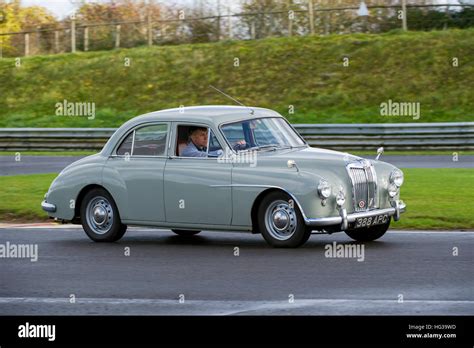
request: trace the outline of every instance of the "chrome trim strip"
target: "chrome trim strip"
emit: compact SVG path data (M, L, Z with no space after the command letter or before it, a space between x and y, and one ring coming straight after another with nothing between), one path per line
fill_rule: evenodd
M343 230L347 230L348 228L348 221L347 212L345 208L341 208L343 209L340 209L341 223L341 229Z
M134 155L133 158L156 158L167 159L168 157L169 156L159 155L161 156L143 155ZM130 155L129 157L124 155L110 155L109 158L124 158L124 159L128 157L129 159L133 159L132 158Z
M133 155L135 140L136 128L133 130L132 143L130 156L134 156Z
M51 212L55 212L56 210L56 205L49 203L47 203L44 199L41 204L41 206L44 211Z

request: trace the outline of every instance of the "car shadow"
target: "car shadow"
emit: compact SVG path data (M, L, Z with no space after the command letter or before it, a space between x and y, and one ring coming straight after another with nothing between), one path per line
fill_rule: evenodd
M371 242L358 242L354 241L340 233L336 233L332 235L318 234L313 234L307 242L302 246L296 249L274 248L267 244L263 237L259 234L216 232L202 234L190 236L178 236L171 232L161 231L146 233L142 232L128 231L121 240L113 243L96 243L90 240L85 236L73 240L69 239L66 240L56 241L64 246L73 246L77 247L80 245L88 247L92 244L98 247L115 247L132 246L139 247L162 246L174 246L191 247L198 246L202 247L223 248L235 247L251 249L290 250L298 250L302 249L306 250L317 249L324 250L327 245L335 242L339 245L354 245L363 244L365 248L376 249L387 249L395 247L394 243L385 241L382 239Z

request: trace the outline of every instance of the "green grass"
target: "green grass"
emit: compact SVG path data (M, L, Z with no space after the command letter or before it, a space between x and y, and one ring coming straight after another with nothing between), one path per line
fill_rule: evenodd
M376 35L362 34L276 38L248 41L225 41L217 43L138 48L96 52L27 57L21 59L21 67L15 67L15 59L0 59L0 127L117 127L126 120L141 113L182 105L231 104L233 103L207 86L211 83L247 104L276 109L294 123L356 123L473 121L474 104L474 29L424 32L396 32ZM408 117L380 117L380 103L389 100L421 103L421 118L416 121ZM55 116L55 104L65 99L72 102L95 102L97 116L92 120L82 117ZM343 67L343 57L350 57L350 67ZM455 68L451 63L453 56L459 59L459 67ZM288 114L289 105L294 106L295 114ZM240 66L234 67L234 58L239 58ZM131 66L123 65L126 58L130 58Z
M474 193L474 170L470 169L404 169L405 178L405 182L401 189L401 197L407 205L407 212L403 214L401 220L393 224L391 228L414 229L474 229L473 209Z
M0 222L31 221L44 221L48 220L47 214L42 209L40 204L51 183L58 174L36 174L32 175L0 176L0 184L2 188L0 192Z
M99 152L99 150L97 151L76 151L72 150L70 151L0 151L0 156L17 156L15 155L20 152L21 156L85 156L95 154Z
M468 169L404 169L405 181L401 191L402 199L407 203L408 209L399 222L393 223L392 228L401 229L474 229L474 224L472 203L474 199L474 170ZM57 174L37 174L33 175L4 176L0 178L2 189L0 193L0 221L46 221L47 217L40 207L40 203L50 184Z

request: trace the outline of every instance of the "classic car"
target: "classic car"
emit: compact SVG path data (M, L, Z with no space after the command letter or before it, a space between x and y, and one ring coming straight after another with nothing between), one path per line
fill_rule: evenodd
M305 243L313 232L330 233L343 231L356 241L370 241L380 238L388 229L392 219L397 221L406 206L399 198L403 177L402 171L390 164L377 160L369 160L341 152L311 147L279 113L265 108L232 106L197 106L171 109L154 112L133 118L118 128L99 153L79 160L65 168L52 183L41 205L51 218L64 222L81 223L87 235L95 242L112 242L122 238L128 225L151 226L169 229L181 236L191 236L203 230L228 231L245 231L262 234L265 240L273 247L297 247Z

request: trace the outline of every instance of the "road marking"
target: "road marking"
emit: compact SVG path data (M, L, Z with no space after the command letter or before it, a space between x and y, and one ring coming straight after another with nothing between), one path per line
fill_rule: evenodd
M186 300L184 304L220 304L224 303L233 304L270 304L290 306L297 304L303 305L320 304L354 303L378 303L382 304L386 303L395 304L447 304L474 304L474 300L405 300L401 303L396 299L296 299L290 304L287 300L279 301L259 301L251 300L237 301L215 300ZM174 300L168 299L148 299L144 298L140 299L130 298L85 298L75 297L76 304L134 304L178 304L178 299ZM51 304L69 304L71 299L67 297L61 298L35 297L0 297L0 304L38 303Z
M291 304L287 300L277 301L248 301L187 300L183 303L179 303L178 299L173 300L167 299L101 298L76 298L74 303L70 303L69 298L19 297L0 297L0 312L9 311L16 314L27 314L31 312L37 313L42 304L44 313L64 314L78 312L89 313L88 305L93 307L95 312L98 306L106 306L101 308L102 314L124 314L131 313L146 314L155 313L173 315L236 315L240 314L251 315L271 314L280 311L287 313L294 311L313 315L330 314L342 315L353 314L405 314L421 315L428 314L443 314L470 315L474 314L474 300L404 300L403 303L398 303L397 299L383 299L379 300L365 299L297 299ZM52 305L62 305L62 307L52 307ZM134 308L126 308L127 305Z

